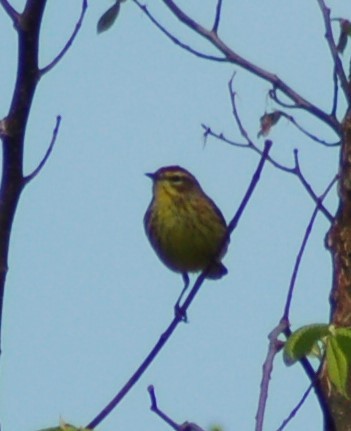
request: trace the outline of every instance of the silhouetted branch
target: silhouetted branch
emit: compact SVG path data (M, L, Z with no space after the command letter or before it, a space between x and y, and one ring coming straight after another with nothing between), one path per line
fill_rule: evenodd
M316 218L317 214L321 210L320 206L327 195L338 179L337 175L329 184L322 195L319 198L306 229L294 266L287 295L284 311L279 323L269 335L269 346L266 359L263 365L263 369L258 407L256 418L256 431L262 431L264 417L268 395L269 384L273 367L273 363L275 355L282 347L283 343L278 338L280 334L284 333L287 338L290 334L289 323L289 313L295 285L302 258ZM310 379L311 383L311 387L315 387L316 394L321 403L322 410L325 406L325 404L319 386L315 385L316 381L316 376L314 371L308 360L305 357L301 363ZM290 415L288 421L294 416L302 404L307 395L306 395Z
M208 273L212 266L212 261L205 270L199 275L184 302L165 331L161 336L144 360L130 378L115 396L91 422L85 427L89 429L95 429L113 410L127 394L132 388L154 360L171 336L179 324L184 321L182 317L187 315L187 311L203 283ZM229 237L236 227L254 191L258 182L269 153L272 143L267 140L262 155L255 172L240 205L233 218L228 225L226 235L218 251L218 255Z
M88 5L87 0L83 0L82 3L82 7L80 16L77 22L73 32L71 36L68 40L63 48L57 56L46 66L41 69L40 70L40 75L42 76L48 72L55 67L68 51L75 39L79 31L83 21Z
M340 81L341 87L344 93L346 99L349 105L351 104L351 97L347 78L341 61L339 55L333 36L331 25L330 16L330 10L326 6L324 0L317 0L323 16L325 28L325 36L330 50L334 65L336 73Z
M153 385L149 385L148 388L149 396L150 394L151 404L150 409L155 413L162 419L171 427L176 431L180 431L182 426L178 424L171 419L171 418L158 408L157 401Z
M268 395L269 383L273 367L273 363L275 355L282 349L283 343L278 338L280 334L284 332L286 323L281 321L273 331L268 335L269 341L269 346L266 358L262 368L263 370L262 378L260 386L260 391L258 407L256 415L256 422L255 431L263 431L263 425L264 417Z
M216 32L217 34L220 21L221 13L222 4L222 0L217 0L216 13L214 23L212 30L215 34Z
M335 65L334 67L333 72L333 82L334 86L333 97L333 101L332 105L331 114L332 115L335 117L336 117L338 101L338 93L339 89L338 82L338 77Z
M317 203L307 227L298 253L296 259L290 282L283 314L281 318L281 321L289 322L289 313L295 285L302 258L316 218L318 213L321 209L321 205L323 201L332 188L336 183L338 179L338 175L337 174L329 184L322 195L317 198Z
M168 31L150 12L146 5L141 4L138 0L132 0L146 15L154 25L174 43L181 48L200 58L201 58L218 62L227 62L227 59L224 57L218 57L203 53L192 48L188 45L182 42Z
M289 120L297 129L312 140L324 146L329 147L334 147L339 146L341 145L341 141L335 142L328 142L316 136L309 132L298 123L293 116L289 115L282 111L279 111L281 115L282 116Z
M271 83L273 87L279 90L295 103L298 108L303 110L318 118L327 124L339 135L341 132L340 123L334 118L322 110L317 106L308 101L290 87L276 75L269 72L261 68L242 57L234 51L222 40L218 36L215 32L207 29L191 18L176 5L173 0L163 0L163 2L170 10L182 23L207 40L225 56L228 62L238 65L251 73L264 80Z
M57 138L58 133L61 121L61 116L57 116L55 128L54 127L52 138L49 146L43 158L37 167L31 174L27 175L24 179L25 184L28 184L31 180L37 176L44 166L48 159L52 151Z
M18 20L20 16L20 15L7 0L0 0L0 3L13 22L15 27L17 26Z
M313 387L313 386L312 382L304 393L300 400L293 410L291 412L288 417L284 420L280 426L276 431L282 431L291 420L293 418L304 403L307 398Z

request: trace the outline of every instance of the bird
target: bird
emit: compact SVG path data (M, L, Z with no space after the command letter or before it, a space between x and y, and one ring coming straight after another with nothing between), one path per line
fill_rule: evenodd
M189 273L194 273L206 270L206 278L213 279L218 279L227 274L228 270L221 261L227 250L230 238L227 234L227 226L224 216L211 198L204 192L195 176L180 166L173 165L163 167L152 173L144 174L153 181L152 192L152 198L144 217L144 228L151 245L159 258L170 270L181 273L184 281L184 288L177 302L178 307L183 295L189 284Z

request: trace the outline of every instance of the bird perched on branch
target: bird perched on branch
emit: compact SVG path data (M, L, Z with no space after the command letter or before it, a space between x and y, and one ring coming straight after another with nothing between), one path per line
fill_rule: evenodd
M225 240L227 225L221 212L213 201L205 194L196 178L191 173L179 166L169 166L158 169L155 173L145 174L153 180L153 196L144 218L144 224L147 237L159 258L169 269L182 274L185 285L177 305L189 283L188 272L198 272L208 268L206 277L210 279L219 279L228 272L221 260L226 252L229 240Z

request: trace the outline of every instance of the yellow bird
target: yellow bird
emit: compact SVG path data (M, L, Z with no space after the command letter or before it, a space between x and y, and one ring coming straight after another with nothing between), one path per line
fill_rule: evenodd
M185 284L182 295L189 284L188 272L200 272L212 264L207 275L209 279L219 279L228 272L226 267L220 262L226 252L229 240L224 243L227 227L224 217L216 205L205 193L197 180L190 172L179 166L169 166L161 168L154 173L145 174L153 180L153 196L144 218L144 224L147 237L159 258L169 269L182 274Z

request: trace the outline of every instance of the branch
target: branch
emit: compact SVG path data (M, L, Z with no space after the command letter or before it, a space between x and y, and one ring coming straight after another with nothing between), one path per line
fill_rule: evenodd
M196 56L205 59L220 62L227 62L227 59L224 57L218 57L206 54L196 50L187 45L182 42L177 38L170 33L166 28L159 23L156 19L149 11L146 5L142 5L138 0L132 0L146 15L157 28L164 34L174 43L178 46Z
M324 146L329 147L333 147L340 146L341 142L340 141L336 142L328 142L319 138L311 133L309 132L300 125L296 121L293 116L289 115L282 111L279 111L280 115L287 119L300 131L305 135L314 141L323 145Z
M325 34L334 64L336 73L339 79L346 99L349 105L351 104L351 96L346 75L345 74L334 40L331 26L330 17L330 9L327 8L323 0L317 0L318 3L323 16L325 28L326 33Z
M306 229L299 251L297 255L294 267L292 274L288 291L286 303L284 309L283 315L281 321L289 322L289 315L292 298L295 285L301 261L309 238L317 215L321 208L320 206L327 195L338 180L338 175L336 175L329 184L321 196L318 198L317 203Z
M38 175L46 163L53 149L58 133L61 121L61 116L57 116L55 128L54 127L52 138L49 146L43 158L35 170L30 174L25 177L24 176L24 181L25 185L27 184Z
M220 39L216 33L205 28L191 18L186 14L175 4L173 0L163 0L163 2L180 21L195 32L207 40L215 47L224 54L228 62L238 65L253 74L272 84L276 88L282 92L297 105L298 109L302 109L326 123L340 136L341 128L339 122L332 116L328 114L315 105L305 99L290 87L276 75L269 72L255 65L239 55L231 49Z
M285 330L286 323L281 321L278 325L269 335L269 346L267 354L266 359L263 365L263 373L260 388L260 393L258 407L256 415L256 424L255 431L263 431L263 423L267 399L268 399L268 393L269 383L271 375L273 368L273 363L275 355L281 350L282 346L282 342L278 340L279 335Z
M211 267L211 262L206 269L199 275L183 304L175 315L168 327L156 343L144 360L130 378L115 396L91 422L85 427L89 429L95 429L112 411L128 393L140 378L153 361L169 339L177 327L179 323L183 322L182 316L186 315L187 310L192 302L203 283L207 274ZM271 142L267 140L262 156L239 208L230 223L228 224L227 233L219 250L222 248L237 225L259 180L262 171L269 153L271 146Z
M282 342L278 338L282 332L288 337L291 333L289 327L289 312L297 276L302 258L315 221L317 215L320 210L320 205L317 203L305 232L301 246L296 259L288 291L286 303L284 309L283 315L279 323L269 335L269 346L267 356L263 366L263 370L257 414L256 415L256 431L262 431L264 417L268 395L269 384L273 367L274 356L278 353L282 346ZM310 386L295 409L291 413L288 418L282 425L284 427L296 413L303 403L312 387L314 387L319 400L323 397L319 387L316 383L316 375L308 360L305 358L301 362L311 382ZM318 199L319 203L321 204L338 179L337 175L329 184L322 195ZM324 407L324 403L320 405Z
M5 11L12 20L15 27L17 27L18 22L20 17L20 15L7 0L0 0L0 3L2 7L3 7Z
M232 145L251 149L262 156L262 151L250 138L240 118L236 104L235 98L236 94L233 88L233 84L234 74L229 82L228 86L230 95L233 115L241 134L247 142L247 145L241 145L234 143L227 139L223 138L223 134L215 134L209 127L202 126L206 128L204 136L211 135ZM292 168L287 167L277 162L268 155L267 159L273 166L282 171L296 175L305 188L308 193L316 204L319 205L319 208L331 223L335 219L328 210L320 203L316 194L302 173L299 163L297 150L294 150L294 156L295 166Z
M222 0L217 0L216 14L215 17L214 24L212 30L213 32L217 34L218 28L220 22L221 12L222 4Z
M291 412L288 417L284 420L280 426L276 431L282 431L291 420L293 418L304 403L308 396L310 392L313 387L313 384L311 383L303 395L301 399Z
M87 0L83 0L82 3L82 7L80 16L77 22L73 32L63 48L60 52L48 65L39 70L40 76L42 76L55 67L64 56L67 52L73 43L79 31L83 21L88 5Z
M157 401L155 393L154 388L151 384L148 388L148 390L150 397L151 401L151 405L150 409L155 413L162 419L172 428L176 431L181 431L181 425L178 424L174 422L171 418L158 408Z

